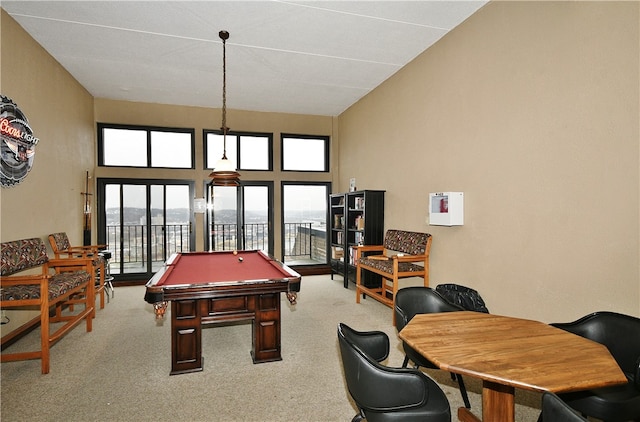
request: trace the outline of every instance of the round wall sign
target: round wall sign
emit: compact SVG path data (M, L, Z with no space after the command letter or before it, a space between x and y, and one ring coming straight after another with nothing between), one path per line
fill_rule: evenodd
M15 103L8 97L1 95L0 116L0 134L1 142L0 146L1 150L0 161L0 178L2 187L9 187L20 183L31 169L35 154L35 146L40 140L33 136L33 132L28 123L28 120Z

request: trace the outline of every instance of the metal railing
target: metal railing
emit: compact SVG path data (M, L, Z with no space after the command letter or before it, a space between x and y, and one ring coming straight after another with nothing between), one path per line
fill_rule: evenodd
M310 235L312 223L285 223L284 226L285 230L284 234L285 250L285 258L290 257L294 259L307 258L311 259L312 255L312 236Z
M146 240L147 238L146 225L111 225L106 228L106 243L113 252L112 263L137 264L143 268L148 261ZM324 230L313 229L312 223L284 223L285 261L306 259L313 262L326 263L326 234ZM190 224L171 224L169 225L151 225L151 254L150 258L153 263L163 263L172 253L189 251L190 239ZM269 227L267 223L252 223L244 225L244 249L251 249L268 250L269 242ZM237 224L216 224L212 226L211 237L216 250L234 250L237 246ZM122 240L123 249L121 257L117 247Z
M118 263L122 262L126 264L137 263L143 265L148 262L146 241L147 237L146 225L125 225L121 227L120 225L115 226L107 226L106 231L107 237L106 241L107 247L114 251L111 263ZM162 262L166 261L164 248L165 242L167 247L166 252L166 257L176 252L188 251L190 243L190 224L175 224L171 225L151 225L151 262ZM122 238L123 250L122 258L116 246L120 244Z

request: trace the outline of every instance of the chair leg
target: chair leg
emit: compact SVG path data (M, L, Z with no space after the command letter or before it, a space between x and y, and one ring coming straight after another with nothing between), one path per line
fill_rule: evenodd
M406 355L405 355L402 366L402 368L407 368L409 360L409 357Z
M360 422L366 419L362 411L363 410L359 410L359 412L355 415L351 421L352 422Z
M470 410L471 406L466 389L462 376L458 374L454 374L457 379L459 386L460 391L466 408Z

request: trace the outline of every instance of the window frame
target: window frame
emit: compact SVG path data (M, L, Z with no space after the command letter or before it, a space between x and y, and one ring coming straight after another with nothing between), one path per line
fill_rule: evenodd
M307 135L287 133L280 133L280 153L281 151L280 163L282 172L296 172L319 173L330 173L330 145L331 137L326 135ZM324 170L311 170L289 169L284 169L284 153L285 155L284 141L288 138L319 140L324 141Z
M227 133L227 143L231 142L235 143L236 149L236 159L234 164L236 169L239 171L273 171L273 155L273 133L263 132L230 131L227 132ZM244 168L240 167L241 145L241 137L262 137L267 138L268 146L268 155L267 160L268 168L266 169ZM216 163L221 157L217 159L215 163L207 163L208 155L208 134L214 134L219 136L223 135L222 130L203 129L203 166L204 170L213 170Z
M164 127L158 126L147 126L139 125L117 124L105 123L97 122L97 129L98 167L127 168L141 168L164 169L180 170L195 169L195 129L191 128ZM104 155L105 151L104 144L104 129L114 129L123 130L142 131L146 131L146 166L113 165L104 163ZM152 143L151 138L152 132L163 132L172 133L189 134L191 139L190 144L190 157L191 163L189 167L177 167L151 166L152 154Z

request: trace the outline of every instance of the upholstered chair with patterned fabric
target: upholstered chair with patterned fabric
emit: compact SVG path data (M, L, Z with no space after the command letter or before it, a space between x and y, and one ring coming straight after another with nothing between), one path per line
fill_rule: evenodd
M356 265L356 302L360 304L360 295L369 296L394 309L396 294L399 288L399 279L413 277L423 278L424 287L429 287L429 257L432 239L431 234L427 233L390 229L385 234L383 245L364 245L356 247L355 257ZM369 271L382 276L382 282L380 287L367 287L361 283L362 271Z
M84 257L93 259L94 272L93 275L95 287L95 294L100 296L100 309L104 308L105 300L105 259L99 252L107 247L104 245L72 246L66 232L59 232L48 235L48 239L54 253L56 259Z

